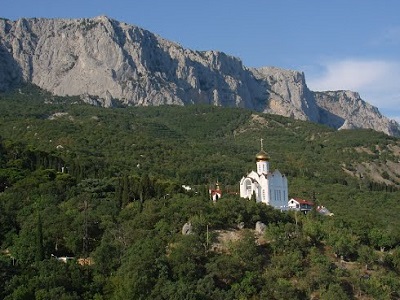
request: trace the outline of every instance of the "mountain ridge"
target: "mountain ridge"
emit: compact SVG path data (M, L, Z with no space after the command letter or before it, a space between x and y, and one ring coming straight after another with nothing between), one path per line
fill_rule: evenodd
M139 27L114 20L105 16L92 18L76 19L55 19L33 18L14 21L0 19L0 90L8 90L20 82L30 82L57 95L78 95L86 102L107 107L115 106L119 102L125 105L139 106L173 104L177 105L200 104L246 108L260 112L271 113L324 124L336 128L369 128L391 135L400 136L400 127L398 123L383 116L378 109L362 100L356 92L346 91L312 92L307 86L304 73L275 67L251 68L244 66L240 59L218 51L197 51L188 49Z

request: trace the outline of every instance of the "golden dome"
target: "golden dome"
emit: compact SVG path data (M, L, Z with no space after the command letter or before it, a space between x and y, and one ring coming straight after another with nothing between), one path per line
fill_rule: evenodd
M269 157L267 153L263 150L260 151L260 152L256 154L256 159L257 163L259 161L268 161L269 159Z

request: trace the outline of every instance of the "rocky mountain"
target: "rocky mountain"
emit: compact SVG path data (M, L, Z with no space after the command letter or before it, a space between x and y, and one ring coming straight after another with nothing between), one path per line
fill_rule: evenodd
M364 102L357 93L346 91L324 92L313 92L307 88L304 73L271 67L257 68L249 68L243 65L240 59L217 51L192 51L141 28L114 20L104 16L91 19L20 19L16 21L0 19L0 90L7 90L22 82L30 82L57 95L79 95L86 102L107 107L115 106L119 102L126 105L162 105L167 104L184 105L197 103L247 108L258 111L288 116L298 119L321 123L336 128L370 128L392 135L400 136L400 125L381 115L378 109Z

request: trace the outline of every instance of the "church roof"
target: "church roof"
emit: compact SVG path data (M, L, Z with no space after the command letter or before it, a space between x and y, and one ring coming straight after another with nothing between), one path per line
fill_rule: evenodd
M243 181L247 179L250 179L253 183L255 182L259 183L261 178L261 177L265 177L263 173L261 176L257 173L255 171L251 171L247 176L242 178L242 182Z
M222 191L218 189L219 190L210 190L210 194L213 195L217 194L222 195Z
M256 154L256 159L257 163L259 161L268 161L269 159L269 157L267 153L262 149L261 150L261 151Z

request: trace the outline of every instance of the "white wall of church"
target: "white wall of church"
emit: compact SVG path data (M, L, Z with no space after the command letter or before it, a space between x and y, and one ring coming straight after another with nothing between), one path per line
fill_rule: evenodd
M286 207L288 202L288 185L287 178L277 170L273 172L264 172L265 169L269 171L269 163L266 161L259 161L256 163L257 173L254 171L250 172L247 176L242 178L240 182L240 197L251 199L254 193L256 197L256 202L262 202L273 207L278 208Z
M275 207L282 207L287 205L288 201L288 189L287 178L281 174L278 170L276 170L272 173L268 174L268 178L270 183L269 190L270 188L270 200L269 204Z

